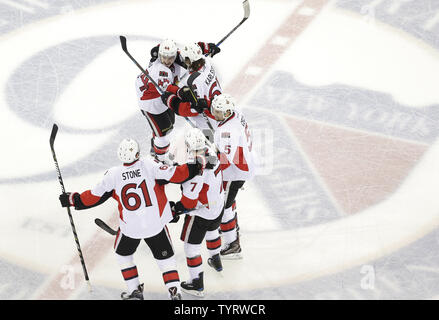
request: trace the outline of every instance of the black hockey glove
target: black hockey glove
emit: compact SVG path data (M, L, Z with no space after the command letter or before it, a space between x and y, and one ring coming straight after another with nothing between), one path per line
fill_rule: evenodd
M171 223L176 223L178 222L180 217L176 214L175 209L175 202L171 201L169 201L169 203L171 210L173 218L170 222Z
M214 155L207 155L206 158L207 162L206 167L206 169L211 169L215 168L216 165L218 161L218 157Z
M180 201L179 201L176 203L172 201L169 201L173 217L173 219L169 222L174 223L178 222L181 214L184 214L190 210L188 210L186 209Z
M168 104L168 100L170 96L175 95L171 92L166 91L161 95L161 99L164 104L169 107Z
M159 45L158 45L154 47L153 47L150 52L151 56L150 62L154 62L158 57Z
M59 197L60 202L62 207L67 207L74 206L75 202L75 198L79 196L79 194L78 193L74 193L68 192L66 193L62 193Z
M208 52L211 57L212 57L220 52L222 50L214 43L208 43L209 52L208 50Z
M197 165L199 166L200 170L200 174L202 174L202 171L205 169L210 170L214 168L216 164L215 156L205 155L197 155L195 159Z
M198 100L195 94L188 86L184 86L184 87L179 88L176 94L183 102L190 102L192 106L193 104L196 105Z
M198 99L196 104L191 103L191 108L195 109L198 113L203 113L204 110L209 108L208 104L206 100L207 99Z

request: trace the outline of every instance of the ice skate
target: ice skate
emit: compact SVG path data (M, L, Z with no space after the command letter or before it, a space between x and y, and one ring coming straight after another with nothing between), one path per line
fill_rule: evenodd
M223 269L220 254L217 254L208 259L208 265L210 266L218 272L221 272Z
M182 300L181 294L179 293L178 292L177 287L172 287L168 289L170 298L172 300Z
M136 290L135 290L130 294L129 294L126 292L122 292L121 296L122 300L144 300L143 293L144 284L140 284Z
M220 253L221 259L232 260L242 259L242 256L241 249L239 241L239 237L231 243L226 246Z
M198 278L193 279L191 283L185 282L186 281L181 282L181 287L183 292L199 297L204 297L204 291L203 276L203 272L200 272Z

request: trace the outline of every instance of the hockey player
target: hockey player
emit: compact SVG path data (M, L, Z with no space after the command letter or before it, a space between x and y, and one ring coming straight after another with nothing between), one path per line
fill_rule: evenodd
M252 140L249 127L243 115L235 109L235 104L233 98L227 94L222 94L214 97L211 107L212 114L218 122L217 128L215 132L215 145L219 148L221 166L223 171L224 187L226 191L226 200L224 212L221 223L221 230L223 245L223 250L221 250L221 256L226 259L232 259L241 258L241 250L237 228L236 197L239 189L243 187L244 183L252 178L255 173L255 161L252 152Z
M185 135L185 142L188 156L194 158L201 155L209 161L213 166L213 170L204 170L202 174L188 180L181 185L182 193L181 199L176 203L171 203L171 208L177 215L186 213L185 219L181 234L181 240L184 241L184 248L187 264L189 271L189 280L181 283L182 291L201 297L204 297L204 291L203 270L201 253L203 240L205 239L209 255L208 264L218 272L222 271L222 265L220 256L221 244L221 239L218 231L223 213L224 209L224 197L222 173L219 162L216 156L215 151L211 150L206 146L205 137L199 129L195 128L191 128Z
M102 181L90 190L79 193L62 193L59 198L63 207L74 206L76 210L81 210L91 208L101 204L111 197L117 201L119 213L119 226L114 245L115 253L122 272L128 291L121 294L122 299L143 299L143 286L139 282L138 272L133 260L133 256L142 238L147 243L163 275L163 279L172 300L181 300L181 293L179 275L177 271L173 248L166 224L174 219L164 189L164 183L181 183L196 176L206 167L206 161L202 154L197 157L198 162L184 164L179 166L168 166L150 158L142 160L138 143L132 139L123 139L118 148L118 157L124 164L111 168L105 174Z
M175 121L175 116L174 112L161 102L160 93L156 88L143 73L137 76L135 85L139 106L143 115L145 116L152 130L151 149L151 154L155 156L158 160L168 164L172 163L168 153L170 144L169 135L173 128ZM181 67L173 63L178 55L176 43L173 40L167 39L161 42L158 51L158 59L151 62L146 70L150 77L158 84L162 91L165 91L178 77Z
M153 137L151 141L151 153L155 155L158 160L171 165L173 157L168 154L170 144L169 135L172 131L175 120L174 110L164 105L159 98L160 94L153 84L149 83L149 79L142 73L136 78L136 89L139 103L142 113L147 119L153 131ZM166 39L151 50L151 58L149 66L146 70L152 79L154 79L163 91L169 91L183 101L188 103L188 108L195 107L197 111L198 101L188 86L178 87L179 80L182 73L182 69L187 66L183 63L176 44L174 40ZM212 56L221 50L212 43L207 44L200 42L208 53Z
M181 80L180 86L182 89L189 87L196 96L195 100L186 100L174 90L168 90L162 97L163 102L178 115L189 117L193 120L198 128L202 129L206 136L209 134L205 130L211 131L215 129L217 123L209 110L212 99L217 95L221 94L222 90L217 78L215 70L208 59L203 55L217 48L214 44L204 45L202 50L198 43L189 43L180 47L180 54L189 71L188 75Z

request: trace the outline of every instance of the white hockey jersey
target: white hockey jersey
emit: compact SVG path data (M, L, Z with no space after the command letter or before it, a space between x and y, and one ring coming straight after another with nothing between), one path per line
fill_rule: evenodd
M223 170L223 175L224 181L246 181L252 178L255 174L255 158L252 151L253 145L250 129L244 117L239 111L235 110L232 116L221 122L219 122L215 131L214 140L215 143L221 153L220 159Z
M196 208L186 214L193 215L199 216L205 219L212 220L219 216L223 208L225 199L224 198L223 181L222 172L219 161L213 170L204 170L202 175L198 175L182 184L182 196L181 203L187 208Z
M184 166L167 166L155 161L151 159L139 160L128 166L126 165L114 167L108 170L105 174L103 180L90 190L91 196L100 197L109 192L113 192L112 197L118 201L119 220L120 228L122 233L130 238L139 239L147 238L155 235L161 231L165 225L173 218L163 185L158 184L157 180L161 180L172 181L172 179L180 179L177 175L181 175L185 170Z
M198 98L203 98L211 102L215 96L221 94L222 90L217 78L216 72L209 60L210 59L205 59L205 65L197 71L192 72L182 79L179 85L180 87L187 86L191 87L194 92ZM196 123L197 127L201 129L209 129L205 119L202 115L198 115L189 119L192 120ZM216 129L217 121L213 117L208 110L205 111L206 117L214 129Z
M157 89L149 80L143 73L138 75L135 83L139 106L141 110L154 114L160 114L168 110L167 106L162 102L159 91ZM164 65L157 59L156 61L152 62L146 70L148 74L159 86L164 92L168 85L172 84L176 76L176 70L174 66L170 66L174 68L174 72L169 68Z

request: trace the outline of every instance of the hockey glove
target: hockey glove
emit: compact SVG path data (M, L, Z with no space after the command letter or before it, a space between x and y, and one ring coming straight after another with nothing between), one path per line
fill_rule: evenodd
M171 92L165 91L167 92L165 92L161 95L161 99L164 104L169 107L168 105L168 101L169 97L172 97L170 96L175 95Z
M200 173L201 175L204 169L210 170L214 168L216 164L215 156L205 155L197 155L195 160L197 165L200 167Z
M159 45L158 45L154 47L153 47L150 52L151 56L150 62L154 62L158 57Z
M80 196L79 195L78 193L73 193L67 192L69 193L62 193L59 197L60 202L62 207L67 207L74 206L75 201L74 200L74 199L76 195Z
M180 215L185 213L189 211L183 206L183 204L179 201L176 203L172 201L169 201L173 217L173 219L169 222L174 223L178 222L179 218Z
M222 50L214 43L208 43L208 50L209 48L208 52L211 57L212 57L220 52Z
M183 88L178 89L177 93L176 93L178 97L183 101L181 102L190 102L192 106L193 105L196 105L198 100L195 94L188 86L181 87Z
M197 103L196 104L192 104L191 102L191 108L195 109L198 113L203 113L205 109L208 109L209 107L207 101L204 99L198 99Z

